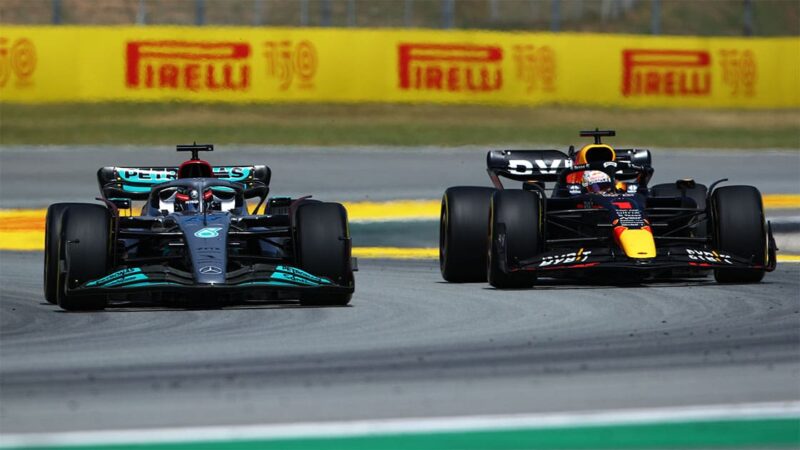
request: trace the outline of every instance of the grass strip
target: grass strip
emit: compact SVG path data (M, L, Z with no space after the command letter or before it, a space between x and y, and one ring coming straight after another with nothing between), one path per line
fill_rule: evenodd
M53 104L29 105L0 103L0 145L91 144L109 144L164 145L192 141L220 144L311 145L379 145L420 146L505 145L521 146L550 143L581 142L577 131L596 127L616 129L619 136L610 141L619 146L694 148L777 148L800 149L800 110L769 111L588 108L559 106L533 107L511 107L468 105L350 104L260 104L130 103L107 103Z

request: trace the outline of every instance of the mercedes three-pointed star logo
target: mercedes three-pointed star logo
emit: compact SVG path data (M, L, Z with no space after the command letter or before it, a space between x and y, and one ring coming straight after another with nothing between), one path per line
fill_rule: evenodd
M220 267L214 266L205 266L201 268L200 267L199 272L200 274L209 275L213 274L214 275L222 274L222 270Z

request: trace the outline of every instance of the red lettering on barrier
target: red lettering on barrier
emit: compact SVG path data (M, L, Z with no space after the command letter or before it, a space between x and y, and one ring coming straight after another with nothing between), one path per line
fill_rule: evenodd
M162 89L183 89L196 92L203 90L247 90L250 86L250 45L246 43L217 42L159 41L138 41L127 43L126 54L126 87L131 88Z
M184 77L184 84L189 90L196 91L200 90L199 79L199 74L200 66L197 64L188 64L185 66Z
M159 76L159 80L160 82L159 87L168 87L176 89L178 88L178 84L177 80L178 74L178 70L176 66L172 64L165 64L160 67Z
M398 63L399 87L404 90L432 90L458 92L464 91L486 92L502 89L502 63L503 53L501 48L496 46L435 44L409 44L405 43L398 46Z
M677 50L636 50L622 50L622 64L623 68L622 85L622 95L627 96L708 96L711 92L711 57L709 52L705 51Z

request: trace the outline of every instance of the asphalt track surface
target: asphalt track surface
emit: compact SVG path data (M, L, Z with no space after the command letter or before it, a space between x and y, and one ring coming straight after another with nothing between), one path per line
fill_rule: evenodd
M800 297L800 266L786 264L760 285L720 286L709 281L638 287L591 286L550 283L537 289L502 292L480 285L449 285L441 282L435 262L364 261L351 308L301 308L288 304L255 305L221 310L172 310L121 308L101 313L65 313L41 301L40 253L2 254L2 313L0 422L4 432L196 425L212 425L473 414L497 414L793 400L800 399Z
M205 156L212 164L226 165L243 164L268 164L273 170L271 186L273 195L313 195L324 200L344 201L440 198L446 187L457 185L491 185L485 169L486 147L444 148L385 148L231 147L217 146L217 151ZM157 165L173 166L185 158L186 154L177 154L171 147L0 147L0 208L39 208L58 201L86 201L98 195L96 172L100 166ZM651 184L668 182L689 177L707 185L721 178L729 178L731 183L756 185L763 193L800 193L800 151L744 151L696 150L690 151L654 149L653 162L656 171ZM540 148L560 148L552 145Z
M223 309L180 310L125 305L100 313L67 313L45 303L41 294L41 252L1 252L0 257L0 432L21 432L297 422L355 419L553 412L799 400L800 391L800 264L783 264L759 285L718 285L708 280L634 286L601 286L547 281L533 290L496 291L483 284L451 285L442 282L435 261L361 260L352 306L343 308L302 308L290 303L257 304ZM267 150L265 160L276 170L273 186L286 185L285 193L324 192L325 199L437 198L446 185L484 181L482 150L409 150L404 154L379 150ZM4 149L0 150L0 194L3 206L41 207L52 201L76 200L96 195L93 175L97 166L134 163L140 155L146 164L171 163L175 158L133 148L109 154L98 149ZM749 153L721 152L712 159L676 151L655 164L669 177L725 175L743 183L753 182L765 192L797 193L797 153L760 152L762 165L746 164ZM254 149L236 149L232 163L252 162L259 153ZM355 173L347 175L336 155L354 165ZM281 174L294 167L309 182Z

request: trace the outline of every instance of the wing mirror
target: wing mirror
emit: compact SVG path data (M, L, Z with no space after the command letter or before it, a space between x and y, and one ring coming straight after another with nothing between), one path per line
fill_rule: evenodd
M269 188L265 186L261 185L256 185L258 186L253 186L245 190L244 194L245 198L252 198L257 196L260 197L266 197L269 192Z
M130 199L124 198L111 198L107 200L112 203L114 205L119 209L130 209L132 203Z
M683 192L688 189L693 189L696 185L695 180L690 178L685 178L687 179L680 179L676 181L676 187L682 192Z

